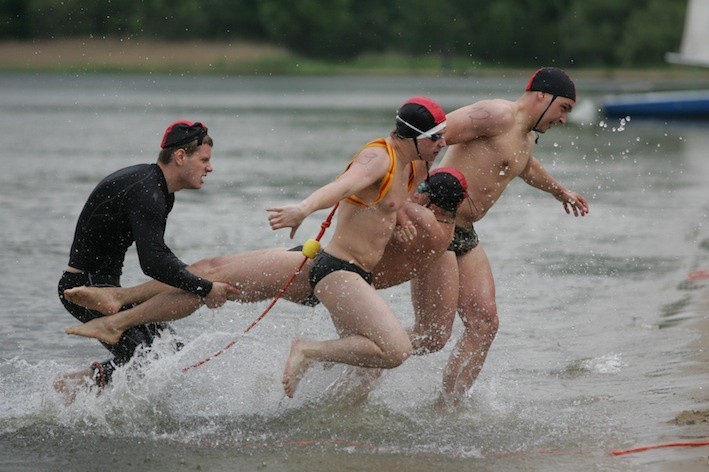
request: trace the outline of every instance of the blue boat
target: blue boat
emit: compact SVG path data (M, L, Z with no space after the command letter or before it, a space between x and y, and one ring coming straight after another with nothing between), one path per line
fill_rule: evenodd
M605 115L609 117L656 118L691 119L709 119L709 90L697 90L695 91L680 91L654 92L638 94L629 94L607 97L602 105Z

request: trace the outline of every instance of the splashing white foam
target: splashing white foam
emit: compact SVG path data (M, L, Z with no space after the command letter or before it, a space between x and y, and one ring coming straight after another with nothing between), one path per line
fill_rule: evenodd
M619 373L626 365L622 360L622 356L619 354L609 354L607 355L590 359L583 360L581 363L581 367L592 373L603 374L612 374Z

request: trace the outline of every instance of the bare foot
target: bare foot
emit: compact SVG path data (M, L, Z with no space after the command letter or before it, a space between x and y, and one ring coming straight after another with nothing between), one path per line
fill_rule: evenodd
M123 332L109 327L106 318L96 318L81 325L76 326L67 330L65 334L94 338L110 344L117 344L122 336Z
M97 311L106 315L111 315L116 313L120 310L122 306L117 297L117 287L93 287L79 286L64 291L65 298L72 303L82 306L89 309Z
M292 343L291 348L284 371L282 381L286 395L291 398L293 397L298 384L306 370L308 369L310 361L308 360L303 352L305 341L298 339Z
M434 405L434 409L441 414L447 414L453 412L456 408L460 406L462 399L460 396L456 396L450 393L441 392Z

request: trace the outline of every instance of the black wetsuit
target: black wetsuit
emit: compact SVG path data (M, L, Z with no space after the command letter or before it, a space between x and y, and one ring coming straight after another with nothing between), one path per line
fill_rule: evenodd
M87 200L78 220L69 259L69 266L84 272L79 274L67 272L63 274L58 286L59 296L66 309L82 323L104 315L68 302L63 295L64 290L78 286L120 286L120 277L127 249L135 242L141 268L146 275L167 284L204 297L211 291L212 283L189 272L186 264L177 258L164 242L164 235L167 218L174 204L174 193L168 193L167 185L162 171L157 164L141 164L122 169L103 179L96 187ZM126 363L140 344L150 345L157 334L168 326L164 324L149 324L132 328L126 331L117 345L103 344L116 357L112 360L93 364L99 385L109 381L115 366Z

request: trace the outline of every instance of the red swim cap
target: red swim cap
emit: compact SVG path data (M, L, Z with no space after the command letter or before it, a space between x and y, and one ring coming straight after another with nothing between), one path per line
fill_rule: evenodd
M401 106L397 112L396 127L396 133L399 137L406 138L430 137L432 135L446 127L446 115L442 108L434 101L428 97L418 96L409 99Z
M437 168L430 173L419 193L428 193L430 202L442 209L454 213L464 199L468 197L467 188L467 182L465 176L458 170L451 168Z
M204 138L207 134L208 130L206 126L199 122L177 121L168 126L164 134L161 144L161 148L163 149L187 144L197 139L200 146Z

